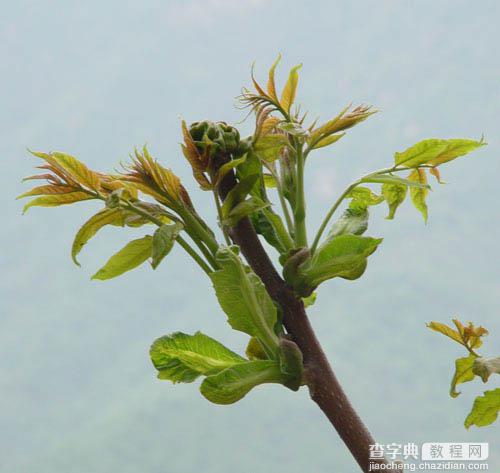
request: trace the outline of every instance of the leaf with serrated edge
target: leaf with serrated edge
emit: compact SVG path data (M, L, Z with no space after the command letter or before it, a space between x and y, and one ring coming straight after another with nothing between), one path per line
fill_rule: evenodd
M146 261L151 256L152 248L152 237L148 235L142 238L133 240L123 247L120 251L113 255L101 269L91 277L92 279L105 280L113 278L118 276L137 267Z
M178 332L159 338L151 345L150 356L153 364L158 371L158 378L177 382L191 382L201 375L209 375L217 373L236 364L245 362L246 360L217 341L200 332L190 335L181 332Z
M262 282L254 272L243 264L240 258L229 248L220 248L215 257L221 268L209 275L214 286L219 303L228 317L228 321L232 328L246 333L259 339L265 348L268 354L273 354L277 345L277 337L273 330L277 317L277 310Z
M483 396L479 396L475 400L471 411L467 417L464 424L467 429L474 424L478 427L486 426L492 424L497 419L500 408L500 388L489 391L485 391Z

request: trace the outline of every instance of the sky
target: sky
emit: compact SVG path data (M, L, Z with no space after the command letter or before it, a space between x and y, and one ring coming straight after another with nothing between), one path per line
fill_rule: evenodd
M103 230L81 253L82 268L75 267L69 256L72 239L82 222L99 209L94 202L58 209L34 208L21 217L22 203L14 198L28 188L20 179L32 173L36 161L26 149L66 151L96 169L110 172L136 148L148 143L151 153L180 176L201 215L214 222L211 200L198 191L180 152L180 120L225 120L249 134L253 125L235 105L235 98L250 81L251 63L262 80L278 52L284 56L278 76L282 84L288 68L303 62L297 99L313 118L330 119L351 102L372 104L381 111L348 133L335 147L310 158L306 172L309 228L313 231L337 195L357 176L391 164L394 154L425 138L485 137L488 146L441 169L446 185L434 185L429 198L429 222L425 226L418 212L406 202L393 222L386 220L383 205L373 209L368 235L385 238L363 278L354 282L333 280L323 285L309 315L332 365L358 411L379 443L490 441L490 471L500 470L499 425L466 431L462 425L475 396L485 391L480 380L464 385L457 400L447 395L455 358L466 355L455 345L424 327L429 320L449 321L454 316L486 326L491 332L484 345L484 355L498 355L500 345L498 252L495 246L499 236L498 202L500 97L500 62L498 57L500 6L498 2L384 0L287 2L279 0L225 0L69 2L20 0L4 6L0 20L1 94L0 120L3 218L0 305L0 473L136 473L211 473L267 471L278 473L356 471L353 460L304 388L295 394L278 386L259 387L234 406L214 406L201 397L195 385L175 385L157 380L147 352L156 337L178 330L191 333L199 329L242 354L247 338L229 328L204 275L176 248L155 272L145 266L112 281L90 281L90 276L121 246L146 230L112 228ZM488 387L499 387L498 377Z

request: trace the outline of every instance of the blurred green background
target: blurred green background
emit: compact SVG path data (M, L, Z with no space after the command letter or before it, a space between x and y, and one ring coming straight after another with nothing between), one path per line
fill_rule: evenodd
M500 63L498 54L500 5L497 1L323 1L301 2L238 0L40 2L20 0L3 5L1 22L1 132L3 222L0 336L0 472L5 473L148 473L296 472L356 472L353 460L304 389L297 393L273 386L259 388L233 407L213 406L203 399L194 385L176 386L156 380L147 352L154 338L178 329L189 333L199 329L242 352L246 337L229 329L204 276L176 249L155 273L145 266L111 282L90 281L89 276L126 241L146 230L105 229L81 254L82 270L72 264L68 251L77 228L98 208L92 203L51 210L34 208L21 218L22 203L13 198L29 187L20 183L37 162L25 149L68 151L98 170L112 170L135 147L148 143L152 153L181 176L202 215L213 217L210 198L197 190L180 152L180 117L190 121L207 118L237 123L245 114L233 106L242 85L249 85L250 64L257 59L256 74L263 79L278 51L285 55L279 75L282 81L289 66L304 62L298 99L311 114L327 120L350 102L375 104L382 111L354 129L332 149L312 156L307 170L310 228L315 228L335 196L356 176L391 163L393 154L426 137L485 137L490 145L441 169L446 186L436 186L429 197L430 219L426 226L417 212L406 202L395 221L384 220L386 208L373 209L369 235L385 237L362 280L325 283L310 316L333 366L363 418L380 443L490 441L490 471L500 471L499 425L467 431L461 425L483 383L469 383L456 401L447 396L454 358L464 355L459 346L424 328L428 320L470 319L491 329L483 353L499 355L500 331L498 298ZM249 133L252 119L238 126Z

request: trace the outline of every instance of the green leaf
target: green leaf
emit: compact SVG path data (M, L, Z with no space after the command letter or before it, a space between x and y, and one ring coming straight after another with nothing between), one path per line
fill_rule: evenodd
M220 266L220 270L213 272L209 275L214 286L218 300L223 310L227 315L229 323L233 329L241 331L258 338L269 355L274 355L278 341L273 329L277 319L277 310L262 282L252 270L244 265L239 257L229 248L220 248L217 253L216 259Z
M315 143L312 144L314 145L310 148L312 149L319 149L330 145L336 142L343 137L346 133L344 132L345 133L334 134L321 139Z
M262 211L252 214L251 217L252 223L257 233L263 236L267 242L277 250L281 254L283 254L293 247L293 242L284 225L280 216L273 212L273 211L270 207L266 207Z
M201 375L212 375L236 364L245 362L246 360L217 341L200 332L190 335L179 332L158 338L152 345L150 351L150 356L154 366L158 371L158 378L169 380L173 382L191 382Z
M401 166L412 167L416 167L423 164L439 165L464 155L477 148L486 145L483 140L478 141L467 139L427 139L417 143L403 152L395 152L395 164Z
M258 157L263 160L269 162L276 160L279 156L281 152L284 147L289 145L289 142L287 138L284 134L269 134L259 137L253 148Z
M222 165L217 172L213 182L214 186L218 186L218 185L226 174L232 170L245 162L247 158L247 153L240 158L234 159Z
M275 178L273 175L265 173L266 174L263 174L264 183L266 188L275 188L277 187L277 183Z
M100 270L92 276L92 279L105 280L113 278L118 276L137 267L146 261L151 256L152 250L152 237L148 235L142 238L133 240L130 242L118 252L112 256Z
M74 239L71 252L72 259L76 265L80 266L77 257L84 245L103 227L111 224L124 226L124 215L122 210L117 208L113 209L104 209L97 213L84 223L77 233Z
M222 215L224 219L227 218L231 210L237 205L241 202L243 202L246 197L251 191L254 186L259 179L260 175L258 174L252 174L241 179L235 187L229 192L224 201L222 207Z
M410 196L413 204L417 210L421 213L423 217L426 223L428 219L428 210L426 200L428 193L428 189L424 188L414 187L410 187ZM427 184L427 178L424 169L416 169L411 172L408 178L411 181L423 184Z
M302 353L296 344L292 341L285 338L280 338L280 370L287 380L282 383L291 390L297 391L302 384L303 364L303 357Z
M54 152L50 154L54 161L68 173L79 183L91 189L96 190L100 189L100 178L99 174L91 170L84 164L69 154L58 152Z
M357 279L364 273L367 263L367 257L373 253L382 241L382 239L347 234L341 235L327 242L320 246L310 261L305 263L300 269L303 276L310 287L314 287L324 281L335 277L339 277L350 280Z
M475 399L472 409L465 421L465 427L468 428L473 425L480 427L492 424L497 418L500 408L500 388L489 391L485 391L483 396L480 396Z
M428 322L427 327L431 329L446 336L464 346L464 342L459 332L445 324L433 321L429 323Z
M408 189L408 185L394 184L390 184L386 183L382 185L382 195L387 203L389 209L389 213L386 218L390 220L394 218L397 208L403 203L406 197Z
M348 199L352 199L349 208L356 210L366 210L370 206L377 205L381 203L384 199L383 197L376 194L370 189L366 187L361 186L357 186L349 192L346 198Z
M486 358L480 357L475 360L473 368L473 373L481 377L482 381L486 383L492 374L500 374L500 357L492 358Z
M154 270L160 264L163 259L171 250L177 237L184 227L181 223L175 223L171 225L163 225L157 229L153 235L152 246L152 266Z
M283 108L286 112L289 112L292 104L294 103L299 78L298 74L298 70L302 67L302 64L293 67L290 71L289 76L284 88L281 96L280 103Z
M468 382L473 380L475 376L473 369L474 361L476 360L477 356L471 353L468 357L460 358L455 361L455 372L451 383L450 392L451 397L455 398L461 393L456 390L456 386L463 383Z
M330 240L337 236L347 234L361 235L368 229L368 212L366 209L356 210L358 209L347 208L340 218L334 223L328 235L327 239Z
M257 156L252 150L247 153L247 159L241 164L237 168L237 177L240 182L244 180L244 179L253 175L256 175L257 177L253 186L250 191L250 194L258 197L264 199L265 197L261 183L262 169L262 164L260 160Z
M227 226L232 227L236 225L242 218L249 216L265 208L270 206L270 202L265 202L261 199L257 197L251 197L239 203L232 208L224 219L222 223Z
M317 297L317 295L314 291L310 296L302 298L303 304L304 302L304 307L307 308L315 304Z
M299 124L298 123L286 122L282 122L277 125L277 129L278 128L294 136L302 137L306 136L308 132Z
M215 375L208 376L200 386L200 390L203 396L210 401L217 404L231 404L243 398L252 388L265 383L282 383L285 376L281 373L278 361L274 360L255 360L237 364Z
M262 360L269 359L267 355L258 339L254 337L251 337L247 345L245 352L249 360Z
M78 191L68 193L52 195L45 195L34 199L29 202L24 206L23 210L23 214L30 208L35 206L46 207L54 207L58 206L71 204L76 202L83 201L96 198L88 194L89 193Z

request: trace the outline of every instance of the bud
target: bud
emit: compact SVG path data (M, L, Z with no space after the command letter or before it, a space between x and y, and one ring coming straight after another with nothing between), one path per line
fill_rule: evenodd
M219 153L237 153L240 145L240 136L237 129L223 122L199 121L190 125L189 132L194 143L198 151L201 155L212 157Z

